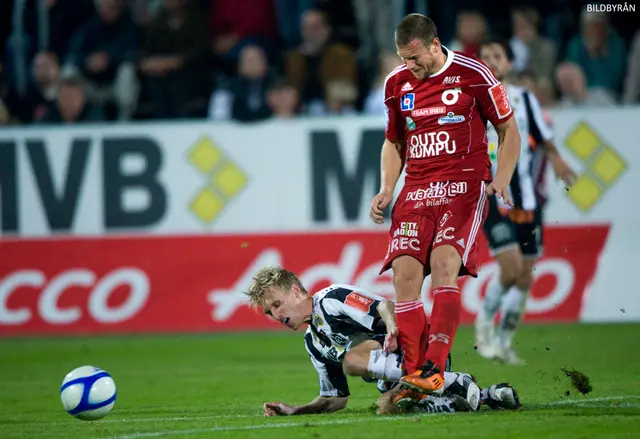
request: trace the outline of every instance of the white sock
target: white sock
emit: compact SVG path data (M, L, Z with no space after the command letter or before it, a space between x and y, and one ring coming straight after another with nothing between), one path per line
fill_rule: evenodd
M503 296L507 291L507 288L502 285L498 276L493 278L493 279L489 284L487 288L485 297L484 301L483 312L485 318L492 321L497 312L500 307L501 300Z
M457 380L458 374L453 372L444 372L444 384L443 389L445 390Z
M381 348L370 352L370 356L368 364L368 370L373 378L389 381L398 381L403 376L401 359L398 355L393 353L386 355Z
M497 336L500 343L504 348L509 348L513 339L517 327L523 314L528 294L528 290L522 290L514 286L508 292L504 297L501 309L501 318L498 327Z

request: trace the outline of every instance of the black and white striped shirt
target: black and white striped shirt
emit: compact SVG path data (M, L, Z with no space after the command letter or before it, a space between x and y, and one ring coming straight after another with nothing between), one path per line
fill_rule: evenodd
M349 349L362 341L382 337L386 334L386 328L379 314L377 307L383 298L350 285L334 284L316 293L313 297L313 310L311 322L305 334L305 345L319 377L321 396L335 396L344 397L349 395L347 379L342 367L344 356Z
M533 153L530 147L531 143L540 144L553 138L552 129L545 119L539 102L535 96L524 88L508 84L506 88L517 125L519 130L521 141L520 157L510 185L511 196L515 207L525 210L533 210L537 207L536 194L536 182L532 172ZM497 164L498 135L493 126L488 122L487 127L488 146L492 164L492 172L495 176ZM498 207L508 207L498 199Z

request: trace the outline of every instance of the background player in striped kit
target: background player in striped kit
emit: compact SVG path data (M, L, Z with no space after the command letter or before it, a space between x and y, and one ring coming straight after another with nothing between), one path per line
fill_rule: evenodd
M575 181L575 174L563 160L553 142L553 133L534 94L524 88L508 83L513 55L509 43L494 38L483 43L480 48L480 57L492 70L497 78L505 84L520 133L521 143L520 159L510 185L513 207L506 205L494 197L489 197L489 212L483 227L492 253L500 267L500 275L492 280L487 289L484 305L476 319L476 343L478 353L487 358L497 358L512 364L519 364L523 362L513 350L512 343L516 328L520 321L531 284L534 265L542 250L542 211L537 189L541 167L541 154L551 164L557 176L563 179L568 186ZM493 127L488 123L487 130L492 167L495 172L498 135ZM501 315L496 335L492 322L499 308Z

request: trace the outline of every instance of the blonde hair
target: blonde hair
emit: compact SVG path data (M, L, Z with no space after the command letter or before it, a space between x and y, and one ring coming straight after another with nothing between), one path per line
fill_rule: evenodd
M285 292L289 292L292 287L296 285L305 293L307 293L297 276L292 272L280 267L273 266L260 269L253 277L247 292L249 303L252 307L262 306L265 294L272 287L278 288Z

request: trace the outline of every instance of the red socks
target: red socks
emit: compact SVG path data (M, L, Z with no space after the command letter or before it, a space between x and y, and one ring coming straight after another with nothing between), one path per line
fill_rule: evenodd
M433 291L434 297L434 301L432 309L429 342L426 359L432 361L439 367L441 375L444 373L446 360L452 346L459 322L461 310L461 301L458 287L440 287Z
M423 354L424 348L421 349L421 337L427 325L427 321L422 300L397 302L395 307L396 321L399 333L398 342L404 353L404 361L407 374L411 374L424 364L423 361L424 357Z

